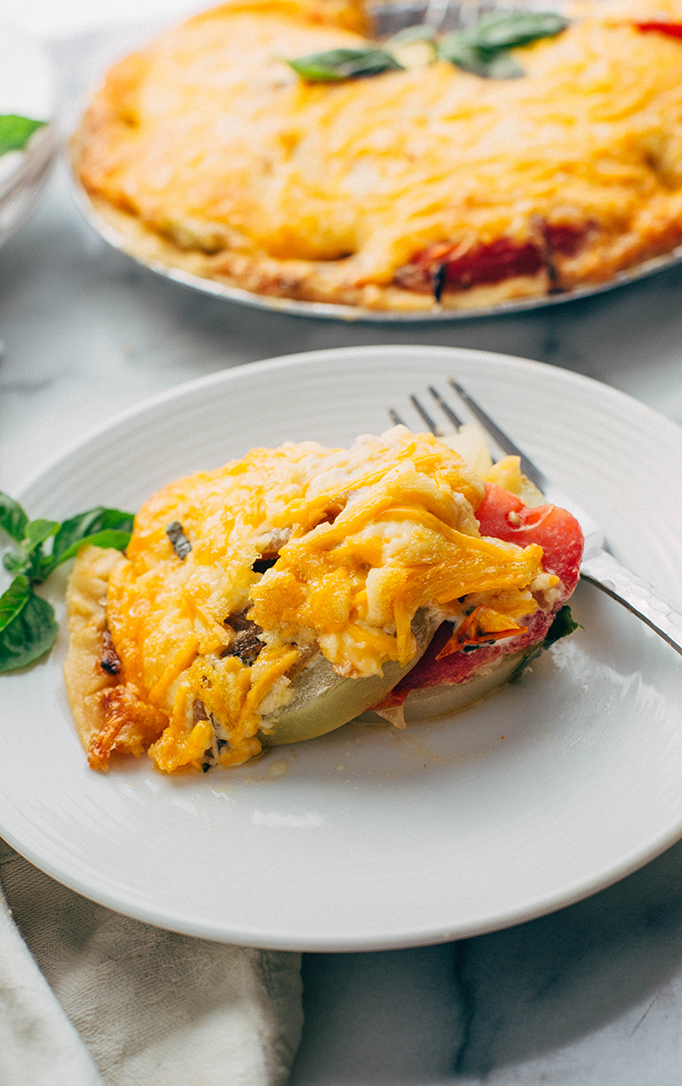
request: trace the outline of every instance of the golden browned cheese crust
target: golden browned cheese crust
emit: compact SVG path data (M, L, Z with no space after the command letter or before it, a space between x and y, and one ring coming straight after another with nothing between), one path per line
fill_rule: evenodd
M304 83L280 58L365 43L359 14L352 6L299 0L237 0L196 17L114 66L91 103L75 142L78 175L97 209L117 227L131 253L257 293L385 309L430 310L434 307L433 272L447 263L442 305L463 309L609 280L618 272L682 242L682 40L657 32L643 32L634 24L653 20L682 23L682 0L585 3L565 33L514 51L526 74L515 80L482 79L442 61L333 85Z

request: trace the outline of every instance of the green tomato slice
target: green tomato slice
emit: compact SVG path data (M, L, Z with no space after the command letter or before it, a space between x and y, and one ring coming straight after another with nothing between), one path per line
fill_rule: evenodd
M417 641L417 653L407 666L402 667L396 662L385 663L382 674L353 679L340 677L329 661L320 654L296 676L292 683L292 699L275 712L262 718L258 737L265 746L293 743L320 736L340 727L381 700L417 662L427 647L441 620L420 610L411 625Z
M514 679L523 667L524 662L538 650L537 644L499 658L463 683L445 683L435 686L411 691L403 704L403 717L406 724L421 723L459 712L482 700ZM363 714L358 723L377 724L386 722L377 714L371 711Z

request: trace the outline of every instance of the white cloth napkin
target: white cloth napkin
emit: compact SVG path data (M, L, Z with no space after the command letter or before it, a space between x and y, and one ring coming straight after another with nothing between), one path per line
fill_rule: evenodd
M277 1086L285 1082L299 1040L302 1021L300 955L241 948L178 935L119 915L74 893L42 873L0 841L0 878L5 897L0 896L0 1082L5 1086L253 1086Z

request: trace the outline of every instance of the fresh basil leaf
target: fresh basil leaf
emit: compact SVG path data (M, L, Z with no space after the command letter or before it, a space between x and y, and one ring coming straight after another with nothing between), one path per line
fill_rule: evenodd
M53 645L57 635L58 627L52 606L45 600L34 593L28 586L28 595L23 605L9 622L0 630L0 673L10 671L31 663L46 653ZM11 592L17 581L23 581L28 585L28 581L22 577L15 580L7 592ZM0 605L7 594L0 598Z
M104 548L113 548L123 551L130 541L131 530L106 529L89 535L76 541L59 555L58 559L54 560L52 556L46 556L48 561L52 563L48 572L64 562L75 556L80 548L87 543L93 545Z
M7 494L0 492L0 527L17 542L21 542L24 538L29 519L22 507Z
M130 538L134 520L133 514L97 506L62 523L42 518L30 522L21 507L6 495L0 493L0 524L19 544L18 553L3 555L4 567L17 575L0 599L0 673L26 666L45 654L52 646L56 638L58 627L52 606L33 592L31 584L45 579L58 565L74 556L82 545L87 542L103 547L125 548ZM43 543L54 535L52 554L44 555L42 550Z
M438 49L440 57L468 72L484 78L501 79L516 78L524 74L523 70L509 54L503 51L492 55L476 47L469 45L459 33L450 34L439 44Z
M509 53L505 51L501 51L489 59L486 63L486 77L490 79L510 79L522 77L525 73L523 69Z
M29 578L33 582L41 580L40 571L44 558L42 550L42 545L48 538L56 533L60 526L58 522L45 519L38 519L29 523L26 532L26 537L20 547L25 556L25 564L22 572L26 572Z
M469 44L461 32L453 32L438 42L438 53L439 57L450 62L464 71L485 78L489 75L489 58L479 49Z
M25 571L30 563L24 554L17 554L10 552L6 552L3 556L2 563L5 569L12 575L16 575Z
M30 583L25 576L19 575L14 579L9 587L0 597L0 633L14 621L27 603L31 593Z
M285 61L307 82L334 82L377 75L389 70L402 70L402 66L392 54L382 49L368 47L357 49L335 49Z
M54 568L74 555L83 542L95 543L94 537L112 531L116 533L117 543L95 544L97 545L114 546L122 550L128 543L134 520L133 514L102 507L96 507L63 522L55 536L52 550L50 571Z
M23 150L31 136L37 129L44 126L47 122L40 120L36 120L14 114L0 115L0 156L15 150Z
M39 572L41 564L44 560L42 553L42 543L57 531L60 523L45 519L38 519L29 523L26 528L24 537L16 554L8 553L3 556L3 564L10 573L27 573L30 580L41 579Z
M527 44L540 38L556 36L568 26L569 20L553 13L511 10L495 12L482 18L470 28L450 33L437 44L438 55L466 71L486 78L501 79L516 78L524 74L523 69L509 53L509 49Z
M514 9L501 10L482 17L474 26L462 32L469 45L491 52L522 46L542 38L556 36L569 26L569 20L555 13L549 12L537 12Z
M56 533L60 526L58 522L40 518L28 524L22 546L25 546L28 551L32 551L50 537Z
M583 627L573 619L570 607L565 604L557 613L544 639L543 646L547 647L564 637L570 635L578 629L583 629Z

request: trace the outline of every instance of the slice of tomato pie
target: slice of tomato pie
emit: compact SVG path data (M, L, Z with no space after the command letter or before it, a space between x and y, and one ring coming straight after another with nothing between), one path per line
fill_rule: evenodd
M93 768L105 768L112 752L149 753L161 771L237 765L258 754L264 745L287 743L322 735L372 708L402 727L404 702L416 685L446 696L420 712L423 717L458 708L507 681L533 650L541 647L577 581L582 547L581 529L571 515L550 505L531 509L500 482L521 492L524 482L513 458L493 467L486 483L452 448L431 436L396 427L379 438L362 437L349 449L329 449L311 442L251 451L244 459L170 483L140 509L126 554L87 546L79 553L68 589L70 645L65 667L66 685L79 733Z

